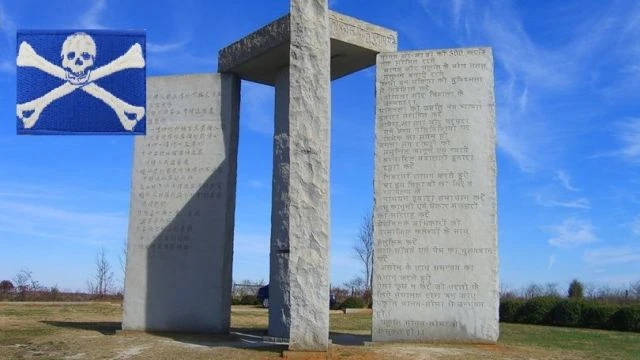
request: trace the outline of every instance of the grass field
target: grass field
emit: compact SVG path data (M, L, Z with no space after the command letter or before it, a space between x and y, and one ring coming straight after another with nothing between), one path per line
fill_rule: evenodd
M286 347L282 345L265 345L260 339L267 325L267 310L245 306L234 306L232 312L232 325L235 335L225 336L190 335L181 334L117 333L120 328L121 308L118 303L55 303L29 304L0 302L0 359L261 359L278 358ZM368 313L346 314L331 312L332 359L577 359L640 359L640 334L605 331L559 328L513 324L501 324L501 336L498 345L422 344L392 344L364 346L364 342L369 340L371 317Z

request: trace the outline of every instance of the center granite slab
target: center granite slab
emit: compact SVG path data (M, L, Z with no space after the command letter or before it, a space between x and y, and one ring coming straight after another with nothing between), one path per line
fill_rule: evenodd
M281 68L289 66L290 30L290 15L287 14L236 42L220 50L218 60L218 71L235 73L243 79L272 86L275 84L276 75ZM331 59L331 80L337 79L375 64L377 54L383 52L393 52L397 50L397 32L350 17L330 10L329 14Z

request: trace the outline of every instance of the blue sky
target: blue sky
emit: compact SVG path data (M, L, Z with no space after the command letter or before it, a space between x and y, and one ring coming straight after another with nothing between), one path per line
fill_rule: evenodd
M496 74L500 279L508 287L519 287L534 282L554 282L565 288L573 278L602 285L621 286L640 278L640 2L584 0L571 1L399 0L339 0L329 2L334 10L399 31L399 50L409 50L477 46L493 46ZM153 75L215 72L218 50L288 11L288 0L219 2L187 0L132 1L128 0L0 0L0 260L0 279L11 278L22 268L29 268L41 283L67 289L82 289L94 270L93 259L100 246L105 248L117 277L121 278L118 256L126 239L133 138L120 136L52 137L39 136L19 137L15 133L15 29L89 29L106 28L147 30L147 73ZM332 83L331 208L332 219L331 282L339 285L360 273L351 249L362 218L372 207L375 69L368 69ZM234 281L268 279L273 116L273 89L243 81L235 238Z

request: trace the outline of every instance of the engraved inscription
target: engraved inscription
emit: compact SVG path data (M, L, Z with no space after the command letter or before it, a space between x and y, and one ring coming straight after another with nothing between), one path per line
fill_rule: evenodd
M220 89L193 89L182 91L150 86L148 97L148 126L147 135L136 140L135 154L136 160L134 172L135 181L132 189L133 193L130 242L141 249L155 251L176 251L187 252L193 246L195 229L207 221L211 206L223 208L225 184L220 179L211 177L218 164L212 157L224 158L224 131L219 116L219 108L212 106L214 99L220 99Z
M491 340L494 336L490 327L495 323L497 339L497 281L494 100L492 59L490 49L479 48L379 54L378 59L377 80L375 206L374 316L373 341L398 340ZM480 322L491 326L478 329Z

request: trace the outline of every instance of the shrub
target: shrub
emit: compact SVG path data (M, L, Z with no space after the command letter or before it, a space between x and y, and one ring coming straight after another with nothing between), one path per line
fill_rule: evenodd
M525 302L520 308L516 315L516 321L520 323L533 324L550 324L550 313L551 311L559 300L557 298L544 296L546 297L539 297L533 298Z
M607 324L607 328L609 329L621 331L640 331L640 306L625 306L621 307L612 315Z
M579 326L587 328L602 329L606 328L606 325L611 317L616 311L617 307L612 305L608 305L589 302L585 303L581 313L581 317Z
M13 291L15 287L14 286L12 282L8 280L2 280L4 281L0 281L0 293L7 293Z
M516 322L516 316L518 312L524 303L523 301L513 300L505 300L500 303L499 313L499 317L501 322Z
M557 326L576 327L580 325L581 318L583 305L583 302L576 300L561 300L551 309L550 316L551 324Z
M240 305L260 305L260 303L258 300L256 295L243 295L240 299Z
M365 302L362 298L358 297L349 297L341 304L340 308L342 309L351 308L363 308L366 306Z

